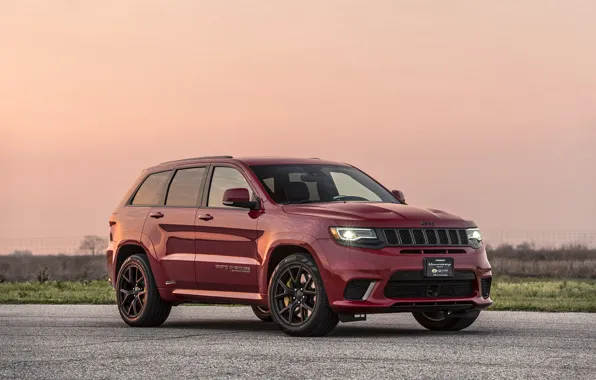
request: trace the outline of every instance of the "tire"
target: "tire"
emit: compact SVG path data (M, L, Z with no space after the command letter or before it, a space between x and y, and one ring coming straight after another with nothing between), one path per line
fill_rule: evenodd
M261 321L266 322L271 322L272 320L271 313L269 309L257 306L252 306L252 309L254 313Z
M412 313L417 322L422 326L429 330L436 331L457 331L462 330L470 326L475 322L481 311L472 311L460 316L455 316L433 315L433 313L416 312Z
M171 303L164 301L159 294L156 283L151 271L148 259L144 254L135 254L126 259L120 269L117 277L116 286L118 309L123 320L129 325L135 327L156 327L161 325L165 322L169 315L172 307ZM142 281L137 280L142 275Z
M272 319L283 332L291 336L324 336L333 330L339 322L338 315L331 310L320 273L312 257L302 252L290 255L280 262L273 272L269 286L269 302Z

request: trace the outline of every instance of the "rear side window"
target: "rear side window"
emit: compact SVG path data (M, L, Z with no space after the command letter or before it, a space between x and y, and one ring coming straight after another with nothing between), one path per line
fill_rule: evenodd
M178 170L175 175L170 185L167 196L166 203L167 206L197 207L200 189L205 174L205 170L204 166L199 168L193 168Z
M145 205L150 206L159 204L163 198L168 178L170 177L171 171L167 171L153 174L147 177L135 195L131 203L133 205Z

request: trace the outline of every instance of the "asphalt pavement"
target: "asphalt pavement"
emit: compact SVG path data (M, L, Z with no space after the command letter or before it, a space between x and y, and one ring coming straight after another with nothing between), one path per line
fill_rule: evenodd
M369 315L367 321L341 324L326 338L294 338L285 335L272 324L259 321L248 307L181 306L174 308L166 324L159 328L130 328L120 319L115 306L69 305L0 305L0 379L199 379L214 378L237 379L375 379L596 379L596 314L568 313L483 312L474 325L462 332L430 332L419 326L410 314Z

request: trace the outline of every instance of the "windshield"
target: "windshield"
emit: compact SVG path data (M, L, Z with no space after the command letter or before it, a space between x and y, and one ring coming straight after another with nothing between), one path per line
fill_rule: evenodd
M327 202L376 202L399 203L394 196L371 178L356 168L337 165L318 165L306 164L304 165L267 165L251 166L251 168L269 194L276 203L289 204Z

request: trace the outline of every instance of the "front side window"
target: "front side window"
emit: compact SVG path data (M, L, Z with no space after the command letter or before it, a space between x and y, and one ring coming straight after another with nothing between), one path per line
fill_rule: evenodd
M223 204L223 197L226 190L234 188L245 188L249 190L249 193L253 193L248 183L243 175L237 169L229 167L215 167L214 170L209 192L207 207L231 207Z
M205 167L182 169L177 171L170 185L167 195L166 202L166 206L193 207L197 207L198 205L199 194L205 171Z
M170 176L171 171L167 171L153 174L147 177L135 195L131 203L133 205L138 205L151 206L161 204L166 187L166 183Z
M287 204L343 201L348 202L377 202L398 203L394 196L388 191L363 172L353 167L337 165L325 165L299 164L297 165L264 165L252 166L251 168L266 190L276 203Z

